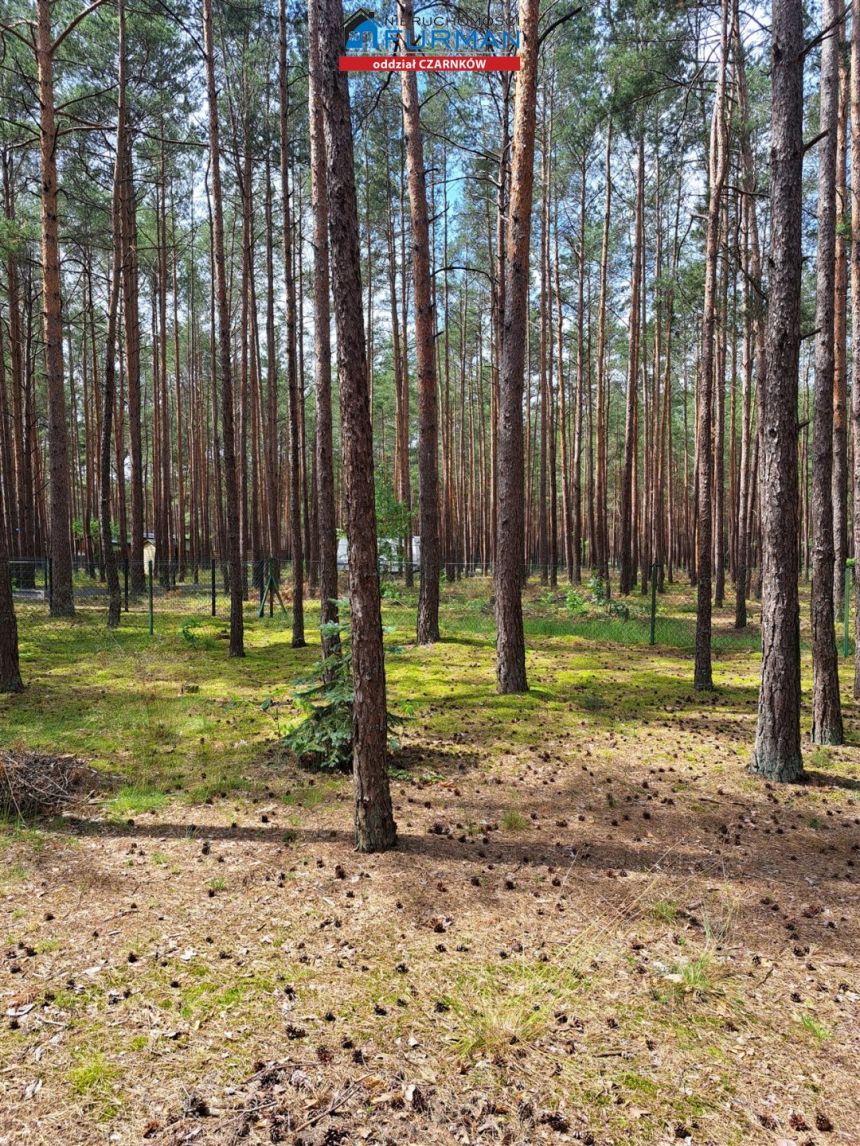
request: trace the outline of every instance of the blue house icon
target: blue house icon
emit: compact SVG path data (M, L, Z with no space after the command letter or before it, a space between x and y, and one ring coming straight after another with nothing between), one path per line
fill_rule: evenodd
M375 20L368 18L363 20L354 27L349 29L346 44L347 51L360 51L365 45L365 37L370 37L371 46L375 50L379 50L380 26Z

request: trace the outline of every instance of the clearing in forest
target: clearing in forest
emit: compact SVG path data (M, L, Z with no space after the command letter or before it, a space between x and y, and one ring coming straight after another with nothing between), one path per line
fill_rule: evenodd
M21 1143L415 1143L773 1144L860 1143L857 868L860 852L858 707L843 687L848 743L844 748L806 750L809 785L776 788L748 776L759 672L756 628L734 635L727 611L716 616L715 694L692 690L692 597L674 588L661 602L657 646L649 647L645 598L628 598L629 617L608 617L581 595L527 589L526 624L531 691L525 697L496 695L488 581L443 585L442 642L429 648L412 645L415 595L396 586L386 591L385 610L390 706L407 717L391 780L401 845L391 853L362 857L353 852L349 777L301 771L279 747L279 737L296 717L292 684L318 657L317 648L291 650L289 619L247 617L247 661L228 661L218 621L172 613L149 638L145 616L131 613L109 634L100 610L53 622L34 606L19 609L27 693L0 701L0 743L33 751L76 754L108 775L108 788L51 819L6 822L2 830L2 1062L0 1142Z

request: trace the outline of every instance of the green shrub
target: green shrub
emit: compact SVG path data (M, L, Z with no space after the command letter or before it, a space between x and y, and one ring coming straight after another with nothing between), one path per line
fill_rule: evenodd
M566 593L565 602L567 611L576 616L588 613L588 605L584 597L576 589L571 587Z
M607 586L603 579L597 572L592 574L589 584L589 587L592 599L595 604L602 605L606 604L608 600Z
M350 771L352 762L352 726L354 697L351 666L351 643L348 626L336 622L323 626L323 635L330 636L336 633L340 636L340 653L323 658L314 665L310 675L300 679L294 698L306 716L284 736L284 744L293 753L303 767L327 770ZM398 740L390 735L391 729L403 723L402 718L388 711L389 749L393 751L399 747Z

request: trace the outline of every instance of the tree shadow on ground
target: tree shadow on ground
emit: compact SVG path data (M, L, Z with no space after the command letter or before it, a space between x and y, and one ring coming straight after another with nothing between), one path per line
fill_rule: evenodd
M860 780L852 778L805 768L805 784L812 787L844 789L850 791L860 791Z

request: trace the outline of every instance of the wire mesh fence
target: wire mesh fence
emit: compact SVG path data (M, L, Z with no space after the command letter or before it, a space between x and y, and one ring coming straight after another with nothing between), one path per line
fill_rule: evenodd
M654 566L646 582L624 597L618 596L612 576L609 587L588 574L580 585L568 584L565 570L558 569L554 585L540 568L529 570L523 597L526 638L578 637L585 640L629 647L645 646L692 651L696 641L696 593L685 574L671 581ZM127 562L119 562L122 613L144 619L152 633L164 617L229 618L229 578L226 564L210 558L180 568L178 562L144 562L143 579L135 582ZM491 565L451 563L442 566L440 582L443 627L451 636L464 635L494 639L494 586ZM289 561L266 559L244 562L242 576L247 619L291 615L292 571ZM760 650L760 603L753 593L748 601L746 625L735 626L734 593L728 585L723 603L714 606L711 642L715 652L756 652ZM381 563L380 579L386 619L405 632L413 627L420 573L401 564ZM10 562L14 598L19 605L50 611L52 583L51 560L42 556ZM107 610L108 594L102 571L80 558L74 563L74 597L76 610ZM838 650L844 658L853 654L853 563L846 568L844 600L835 619ZM808 645L807 609L802 608L802 641ZM306 585L306 597L313 613L314 586ZM346 570L340 567L341 593L346 594Z

